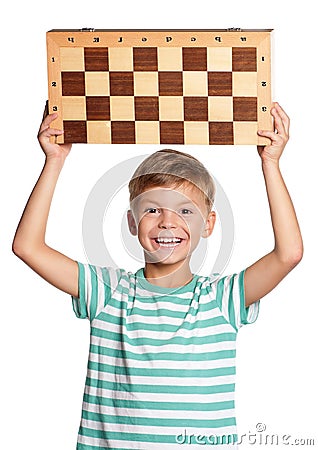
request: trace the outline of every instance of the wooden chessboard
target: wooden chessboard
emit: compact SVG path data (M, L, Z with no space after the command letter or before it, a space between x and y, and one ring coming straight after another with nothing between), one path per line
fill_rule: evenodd
M57 142L124 144L144 144L263 145L269 141L257 135L257 129L273 129L271 114L271 30L102 30L84 29L80 30L52 30L47 33L49 112L58 112L58 119L51 125L64 130L64 135Z

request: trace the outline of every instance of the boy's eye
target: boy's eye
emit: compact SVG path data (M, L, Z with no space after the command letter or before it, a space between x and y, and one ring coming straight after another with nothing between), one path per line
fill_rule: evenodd
M181 214L186 215L192 214L192 211L186 208L184 208L181 210Z
M156 213L160 213L160 210L158 208L150 207L151 208L146 208L145 211L146 213L150 213L154 214ZM192 211L186 208L182 208L180 211L180 212L182 215L186 215L193 214Z
M148 208L144 211L147 213L151 213L153 214L158 212L160 211L156 208Z

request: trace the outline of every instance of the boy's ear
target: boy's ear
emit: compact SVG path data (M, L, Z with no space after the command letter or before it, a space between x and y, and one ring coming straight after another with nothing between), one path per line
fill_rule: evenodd
M204 239L205 238L209 237L212 233L215 225L216 219L216 213L213 211L211 211L208 215L208 217L207 217L203 231L201 235Z
M128 210L127 213L128 226L131 234L134 236L136 236L138 231L135 219L131 210Z

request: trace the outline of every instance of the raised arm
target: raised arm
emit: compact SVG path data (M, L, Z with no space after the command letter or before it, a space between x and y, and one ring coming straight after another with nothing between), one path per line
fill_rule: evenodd
M71 149L71 144L58 145L50 143L50 137L62 134L60 130L50 128L51 122L57 117L55 113L46 117L41 124L38 136L39 142L45 154L45 164L38 180L28 200L17 228L12 247L14 253L36 272L47 281L56 287L71 295L78 296L78 272L77 263L71 259L48 246L45 241L45 236L49 212L53 196L57 181L64 164L65 160Z
M267 137L271 140L271 144L264 147L258 147L258 151L261 158L263 172L269 204L275 242L274 249L269 253L246 269L245 276L245 291L246 307L263 297L269 292L299 263L302 258L303 250L302 238L293 204L283 179L279 165L279 161L282 153L289 138L289 119L287 115L277 102L271 111L274 118L275 131L259 131L259 135Z

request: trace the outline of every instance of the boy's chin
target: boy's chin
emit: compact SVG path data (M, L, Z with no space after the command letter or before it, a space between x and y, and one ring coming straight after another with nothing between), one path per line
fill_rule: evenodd
M157 251L155 255L144 251L144 254L145 262L149 264L165 265L170 265L181 264L185 262L190 259L190 255L184 255L183 257L179 255L178 256L174 254L170 250L169 254L162 255L164 254L159 255Z

